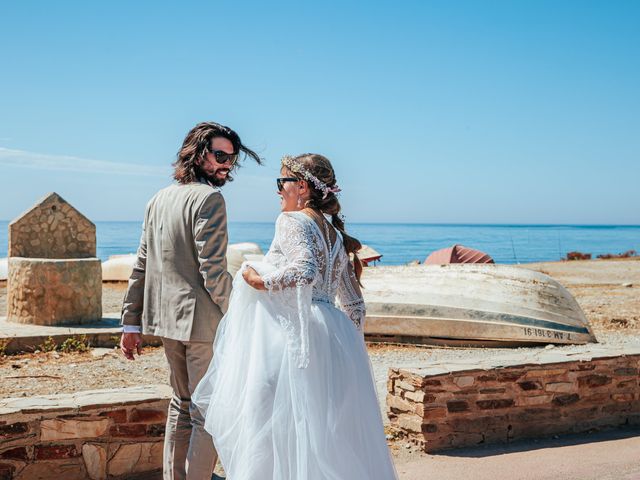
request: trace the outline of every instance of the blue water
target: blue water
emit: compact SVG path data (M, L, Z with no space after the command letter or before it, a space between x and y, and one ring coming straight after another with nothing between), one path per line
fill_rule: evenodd
M484 251L490 255L499 263L519 263L560 260L568 251L579 251L596 255L606 253L618 253L633 249L640 252L640 226L570 226L548 225L446 225L424 224L350 224L348 229L353 235L383 254L381 265L399 265L415 260L423 261L430 252L458 243ZM141 222L96 222L98 243L97 250L98 257L105 261L110 255L135 252L139 241ZM266 253L274 233L274 224L268 223L230 222L229 227L229 236L232 243L248 241L258 243ZM0 220L0 257L7 257L8 222Z

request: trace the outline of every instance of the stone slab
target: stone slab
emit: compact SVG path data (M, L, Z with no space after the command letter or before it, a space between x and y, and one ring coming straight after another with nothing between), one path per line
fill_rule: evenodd
M110 389L90 390L69 394L60 394L26 397L8 398L0 399L0 416L22 413L33 413L64 409L75 410L80 410L87 407L100 405L117 406L170 398L172 391L170 385L146 385L133 387Z
M640 341L618 345L602 344L593 344L556 348L518 349L510 350L489 356L482 354L483 350L478 350L478 356L472 360L466 359L462 361L448 360L441 362L429 362L429 366L407 364L397 367L405 371L424 376L434 376L466 371L489 370L501 368L520 366L524 368L530 365L543 365L579 361L587 362L599 358L612 358L620 356L640 355Z
M7 321L7 317L0 317L0 342L3 342L5 352L9 354L24 351L35 351L46 340L50 337L59 344L69 337L84 335L92 347L112 347L118 344L121 331L119 313L108 313L100 320L79 325L45 326L26 324L18 324ZM157 346L162 344L160 337L144 335L145 345Z

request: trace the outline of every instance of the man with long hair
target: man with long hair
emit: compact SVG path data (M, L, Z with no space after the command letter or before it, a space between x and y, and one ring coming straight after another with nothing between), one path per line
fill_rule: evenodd
M233 279L227 271L226 254L228 240L225 202L220 189L231 177L241 155L252 158L260 165L261 159L255 152L243 145L237 133L225 126L212 122L197 124L187 135L173 165L175 183L157 192L147 205L139 249L123 303L121 349L126 358L133 360L136 352L141 353L142 334L161 336L169 366L173 395L169 405L165 436L163 469L165 480L210 480L217 457L212 440L203 427L203 418L191 401L191 394L206 371L213 354L212 346L218 324L227 309Z

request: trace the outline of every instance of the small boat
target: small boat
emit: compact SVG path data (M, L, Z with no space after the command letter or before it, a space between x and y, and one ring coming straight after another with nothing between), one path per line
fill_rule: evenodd
M464 245L454 244L456 245L435 251L426 258L424 264L432 264L436 265L456 263L495 263L491 256L478 250L463 246Z
M133 266L136 260L136 254L126 254L122 255L111 255L108 260L102 263L102 281L128 281L133 270ZM233 276L245 260L261 260L264 256L262 251L256 243L245 242L244 243L230 244L227 249L227 269Z
M581 308L568 290L551 277L535 271L506 265L486 264L449 264L445 265L428 265L366 269L363 277L364 293L367 309L365 333L369 341L404 342L458 346L516 346L536 344L581 344L597 341Z
M361 249L358 252L358 257L364 266L369 266L370 262L374 264L381 259L383 255L381 254L371 247L367 245L362 245Z
M261 260L264 256L264 255L261 249L256 243L248 242L242 242L244 243L230 244L227 249L227 269L234 277L244 261L252 261Z
M0 258L0 281L6 281L8 277L8 258Z
M133 266L137 258L135 254L124 254L120 255L111 255L108 260L102 263L102 281L128 281L133 270Z

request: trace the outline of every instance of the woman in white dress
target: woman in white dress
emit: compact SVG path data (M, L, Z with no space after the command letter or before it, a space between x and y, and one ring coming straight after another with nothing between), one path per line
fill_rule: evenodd
M215 355L208 370L191 399L205 415L205 428L211 434L229 480L388 480L397 478L386 442L371 369L363 337L365 309L359 283L361 267L356 256L353 265L348 256L360 249L360 243L345 232L336 194L339 190L331 163L324 157L316 154L283 157L281 177L277 181L282 210L276 224L275 238L263 262L246 263L236 276L228 312L220 324L214 346Z

